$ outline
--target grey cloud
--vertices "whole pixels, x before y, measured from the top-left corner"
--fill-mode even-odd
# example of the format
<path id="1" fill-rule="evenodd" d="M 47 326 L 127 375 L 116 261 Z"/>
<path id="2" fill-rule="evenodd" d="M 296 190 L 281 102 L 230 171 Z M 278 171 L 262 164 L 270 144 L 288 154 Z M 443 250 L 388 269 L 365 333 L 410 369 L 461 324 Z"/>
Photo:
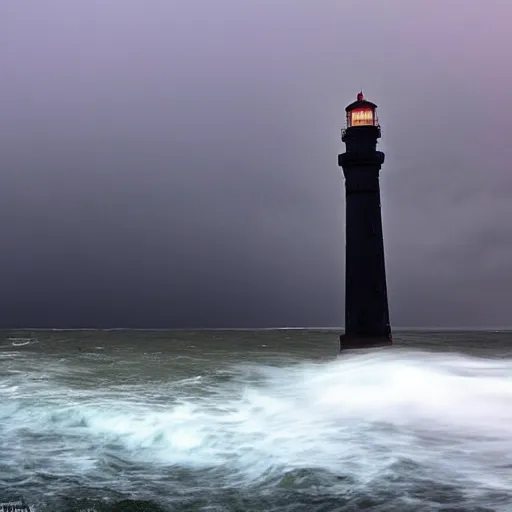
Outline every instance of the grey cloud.
<path id="1" fill-rule="evenodd" d="M 0 234 L 3 246 L 0 255 L 0 325 L 177 327 L 206 326 L 342 325 L 343 317 L 344 275 L 344 191 L 336 154 L 344 150 L 339 136 L 345 109 L 362 83 L 368 96 L 379 105 L 386 162 L 382 172 L 382 199 L 391 314 L 393 325 L 509 325 L 512 277 L 507 267 L 512 246 L 509 164 L 512 150 L 508 142 L 511 74 L 507 66 L 511 7 L 506 0 L 495 1 L 492 12 L 483 10 L 482 1 L 468 0 L 464 9 L 441 2 L 316 2 L 162 1 L 17 2 L 6 0 L 0 7 Z"/>

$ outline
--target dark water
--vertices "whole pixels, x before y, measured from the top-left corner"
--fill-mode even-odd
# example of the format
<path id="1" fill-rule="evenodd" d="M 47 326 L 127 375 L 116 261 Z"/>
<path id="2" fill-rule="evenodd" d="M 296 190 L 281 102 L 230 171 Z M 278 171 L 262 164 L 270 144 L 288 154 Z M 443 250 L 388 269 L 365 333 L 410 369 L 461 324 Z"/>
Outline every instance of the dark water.
<path id="1" fill-rule="evenodd" d="M 139 510 L 230 511 L 492 511 L 512 511 L 512 334 L 507 332 L 395 333 L 395 347 L 337 356 L 337 333 L 325 331 L 284 330 L 280 331 L 227 332 L 57 331 L 0 333 L 0 502 L 22 495 L 34 511 L 134 511 Z"/>

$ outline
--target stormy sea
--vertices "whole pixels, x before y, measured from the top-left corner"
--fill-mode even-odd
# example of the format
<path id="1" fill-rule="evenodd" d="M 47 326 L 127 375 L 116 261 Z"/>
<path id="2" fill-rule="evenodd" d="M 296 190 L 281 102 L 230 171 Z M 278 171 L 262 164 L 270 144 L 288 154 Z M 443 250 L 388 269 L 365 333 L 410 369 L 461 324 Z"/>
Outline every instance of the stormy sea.
<path id="1" fill-rule="evenodd" d="M 339 354 L 336 331 L 283 329 L 256 331 L 5 331 L 0 333 L 0 504 L 23 499 L 33 512 L 68 511 L 378 511 L 512 511 L 512 332 L 395 332 L 393 348 Z"/>

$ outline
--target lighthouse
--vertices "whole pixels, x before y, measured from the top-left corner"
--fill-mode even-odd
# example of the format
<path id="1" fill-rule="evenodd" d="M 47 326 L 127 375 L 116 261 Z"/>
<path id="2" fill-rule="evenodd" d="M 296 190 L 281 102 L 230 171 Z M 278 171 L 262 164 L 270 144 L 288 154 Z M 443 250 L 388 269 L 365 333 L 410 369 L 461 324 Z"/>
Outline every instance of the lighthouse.
<path id="1" fill-rule="evenodd" d="M 378 140 L 381 136 L 381 130 L 377 116 L 377 105 L 365 99 L 361 91 L 357 96 L 357 100 L 346 107 L 346 128 L 342 130 L 341 138 L 346 147 L 346 152 L 338 156 L 338 164 L 342 167 L 345 180 L 346 204 L 346 260 L 345 301 L 345 331 L 340 337 L 340 350 L 349 349 L 368 348 L 391 345 L 392 341 L 388 305 L 380 199 L 379 173 L 385 157 L 384 153 L 376 149 Z"/>

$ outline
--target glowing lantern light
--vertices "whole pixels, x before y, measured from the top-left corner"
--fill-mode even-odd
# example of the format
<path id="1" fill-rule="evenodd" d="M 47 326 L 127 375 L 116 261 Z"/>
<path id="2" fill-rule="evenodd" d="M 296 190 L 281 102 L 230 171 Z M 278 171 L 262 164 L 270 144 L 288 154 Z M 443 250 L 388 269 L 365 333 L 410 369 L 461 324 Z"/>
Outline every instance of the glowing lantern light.
<path id="1" fill-rule="evenodd" d="M 347 128 L 359 126 L 378 126 L 378 123 L 376 113 L 376 105 L 364 99 L 363 93 L 361 91 L 357 96 L 357 101 L 353 103 L 346 108 L 347 116 Z"/>

